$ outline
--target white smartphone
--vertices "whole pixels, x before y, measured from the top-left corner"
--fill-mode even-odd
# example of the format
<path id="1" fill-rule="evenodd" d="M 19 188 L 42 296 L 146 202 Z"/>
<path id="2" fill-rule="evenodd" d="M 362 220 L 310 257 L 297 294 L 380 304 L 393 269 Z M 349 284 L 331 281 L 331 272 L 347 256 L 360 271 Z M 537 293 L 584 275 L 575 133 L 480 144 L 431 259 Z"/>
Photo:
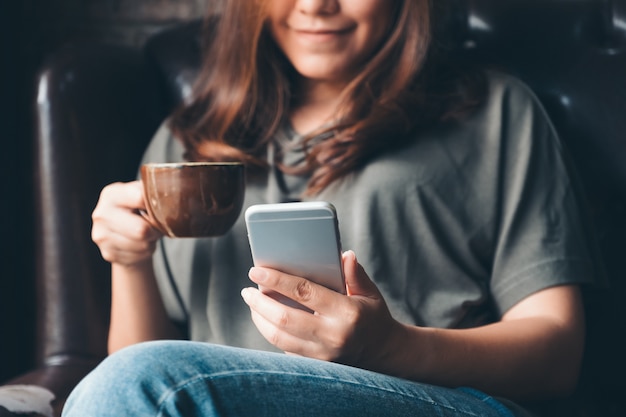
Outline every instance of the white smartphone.
<path id="1" fill-rule="evenodd" d="M 268 267 L 290 274 L 305 278 L 341 293 L 346 293 L 342 264 L 341 244 L 335 207 L 327 202 L 318 201 L 314 202 L 303 202 L 253 205 L 245 211 L 245 218 L 252 255 L 255 266 Z"/>

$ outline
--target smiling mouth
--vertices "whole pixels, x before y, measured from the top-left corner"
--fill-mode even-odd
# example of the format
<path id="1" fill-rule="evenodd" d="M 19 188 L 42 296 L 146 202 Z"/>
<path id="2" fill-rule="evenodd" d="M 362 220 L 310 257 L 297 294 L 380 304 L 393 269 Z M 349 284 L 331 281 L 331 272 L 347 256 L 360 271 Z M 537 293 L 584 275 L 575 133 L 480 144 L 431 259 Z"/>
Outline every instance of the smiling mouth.
<path id="1" fill-rule="evenodd" d="M 310 41 L 319 42 L 326 42 L 336 40 L 352 32 L 354 28 L 350 27 L 345 29 L 317 29 L 313 30 L 303 29 L 292 29 L 296 34 L 302 38 Z"/>
<path id="2" fill-rule="evenodd" d="M 298 33 L 309 35 L 339 35 L 347 33 L 353 30 L 352 26 L 344 29 L 298 29 L 294 28 L 293 30 Z"/>

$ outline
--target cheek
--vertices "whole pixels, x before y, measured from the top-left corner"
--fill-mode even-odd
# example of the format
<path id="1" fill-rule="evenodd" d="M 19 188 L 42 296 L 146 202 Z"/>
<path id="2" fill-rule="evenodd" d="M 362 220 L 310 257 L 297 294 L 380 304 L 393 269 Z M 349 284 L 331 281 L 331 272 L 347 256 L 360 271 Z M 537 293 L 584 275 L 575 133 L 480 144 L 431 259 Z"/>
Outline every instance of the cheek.
<path id="1" fill-rule="evenodd" d="M 388 33 L 387 27 L 376 23 L 372 23 L 363 27 L 357 36 L 353 45 L 355 54 L 361 59 L 371 57 L 375 50 L 380 47 Z"/>
<path id="2" fill-rule="evenodd" d="M 288 14 L 277 5 L 274 3 L 282 3 L 282 1 L 269 0 L 269 3 L 272 5 L 266 13 L 265 23 L 265 27 L 267 31 L 274 40 L 279 44 L 279 37 L 283 31 L 287 20 Z M 252 0 L 243 0 L 246 1 L 254 1 Z"/>
<path id="3" fill-rule="evenodd" d="M 372 48 L 380 44 L 389 33 L 392 25 L 393 8 L 390 3 L 394 3 L 389 0 L 384 0 L 381 4 L 373 5 L 356 18 L 354 19 L 361 22 L 361 25 L 366 33 L 364 36 L 364 42 L 371 48 Z"/>

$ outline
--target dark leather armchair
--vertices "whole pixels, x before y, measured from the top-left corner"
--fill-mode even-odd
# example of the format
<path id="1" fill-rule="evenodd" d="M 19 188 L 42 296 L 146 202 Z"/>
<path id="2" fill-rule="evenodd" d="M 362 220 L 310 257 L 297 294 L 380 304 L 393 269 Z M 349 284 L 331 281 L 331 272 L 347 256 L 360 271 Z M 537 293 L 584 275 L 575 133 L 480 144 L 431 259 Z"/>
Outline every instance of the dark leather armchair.
<path id="1" fill-rule="evenodd" d="M 142 50 L 125 47 L 87 43 L 71 44 L 54 53 L 45 63 L 37 78 L 37 93 L 34 111 L 36 124 L 34 143 L 35 152 L 36 248 L 37 330 L 36 369 L 9 382 L 13 384 L 36 384 L 50 389 L 57 398 L 53 405 L 58 415 L 66 397 L 79 380 L 106 355 L 106 342 L 110 304 L 110 268 L 90 239 L 91 220 L 90 216 L 101 189 L 110 182 L 134 180 L 143 149 L 162 120 L 189 90 L 199 64 L 199 37 L 200 22 L 191 22 L 151 38 Z"/>
<path id="2" fill-rule="evenodd" d="M 198 21 L 154 35 L 142 50 L 90 44 L 68 46 L 54 55 L 45 65 L 38 79 L 35 146 L 37 158 L 36 204 L 38 319 L 37 369 L 10 382 L 44 385 L 56 394 L 55 408 L 58 413 L 67 394 L 83 375 L 105 356 L 109 303 L 109 268 L 90 239 L 90 215 L 102 187 L 109 182 L 134 179 L 141 152 L 162 119 L 188 92 L 199 65 Z M 621 300 L 626 294 L 626 117 L 622 114 L 626 108 L 626 0 L 458 0 L 453 23 L 456 47 L 465 58 L 503 69 L 524 79 L 542 100 L 569 150 L 587 194 L 592 224 L 596 229 L 611 286 L 610 290 L 588 290 L 588 346 L 580 389 L 567 401 L 542 405 L 546 415 L 581 416 L 622 416 L 626 410 L 619 397 L 624 391 L 626 310 Z"/>

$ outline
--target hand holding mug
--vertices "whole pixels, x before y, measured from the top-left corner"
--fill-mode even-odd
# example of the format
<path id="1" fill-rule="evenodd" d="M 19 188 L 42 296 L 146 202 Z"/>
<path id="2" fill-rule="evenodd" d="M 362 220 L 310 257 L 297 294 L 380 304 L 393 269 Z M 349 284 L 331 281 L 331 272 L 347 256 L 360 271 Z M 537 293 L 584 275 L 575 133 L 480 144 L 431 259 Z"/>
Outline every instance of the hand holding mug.
<path id="1" fill-rule="evenodd" d="M 92 239 L 98 246 L 103 258 L 109 262 L 128 266 L 135 265 L 149 260 L 155 250 L 155 242 L 163 235 L 156 230 L 142 217 L 137 215 L 138 211 L 145 210 L 142 184 L 138 181 L 124 183 L 118 182 L 106 186 L 102 191 L 97 204 L 92 214 Z"/>

